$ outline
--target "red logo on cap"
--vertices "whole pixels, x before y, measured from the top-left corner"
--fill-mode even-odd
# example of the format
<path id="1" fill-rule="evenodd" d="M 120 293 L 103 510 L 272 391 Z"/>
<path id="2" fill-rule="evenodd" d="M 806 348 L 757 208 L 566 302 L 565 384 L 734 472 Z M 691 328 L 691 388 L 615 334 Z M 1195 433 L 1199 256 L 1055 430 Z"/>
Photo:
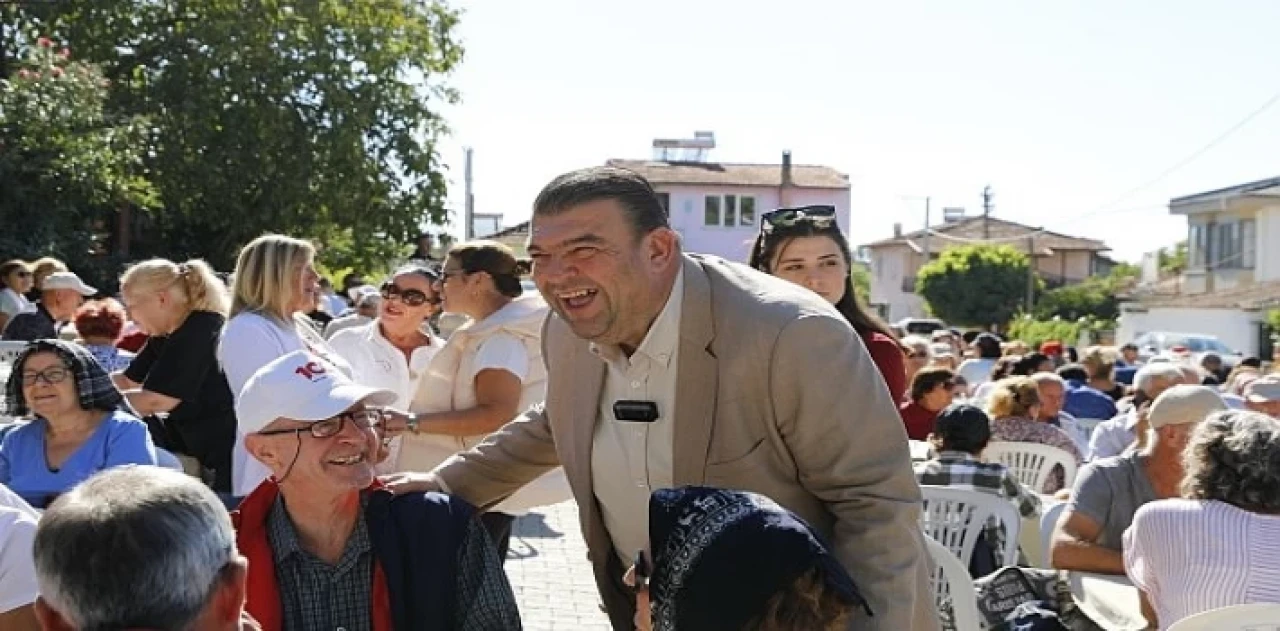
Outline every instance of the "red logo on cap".
<path id="1" fill-rule="evenodd" d="M 313 382 L 326 373 L 325 367 L 320 362 L 310 362 L 305 365 L 298 367 L 294 372 Z"/>

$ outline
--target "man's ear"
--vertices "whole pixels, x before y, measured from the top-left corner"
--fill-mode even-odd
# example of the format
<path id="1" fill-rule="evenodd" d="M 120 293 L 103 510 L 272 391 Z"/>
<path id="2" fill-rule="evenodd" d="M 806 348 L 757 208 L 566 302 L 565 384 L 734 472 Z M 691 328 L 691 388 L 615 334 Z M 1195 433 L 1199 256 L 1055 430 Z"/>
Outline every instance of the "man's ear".
<path id="1" fill-rule="evenodd" d="M 679 235 L 672 229 L 665 227 L 661 227 L 653 230 L 645 236 L 644 253 L 645 259 L 656 269 L 662 269 L 673 262 L 678 256 L 679 250 Z"/>
<path id="2" fill-rule="evenodd" d="M 285 459 L 281 446 L 282 441 L 271 441 L 269 437 L 256 434 L 247 434 L 244 439 L 245 449 L 252 457 L 260 461 L 274 473 L 281 467 L 286 466 Z"/>
<path id="3" fill-rule="evenodd" d="M 248 560 L 241 556 L 237 556 L 220 573 L 218 586 L 211 598 L 209 614 L 213 616 L 217 623 L 217 628 L 235 628 L 242 617 L 247 597 L 247 580 Z"/>
<path id="4" fill-rule="evenodd" d="M 40 626 L 43 631 L 76 631 L 71 625 L 41 597 L 38 597 L 34 604 L 34 612 L 37 620 Z"/>

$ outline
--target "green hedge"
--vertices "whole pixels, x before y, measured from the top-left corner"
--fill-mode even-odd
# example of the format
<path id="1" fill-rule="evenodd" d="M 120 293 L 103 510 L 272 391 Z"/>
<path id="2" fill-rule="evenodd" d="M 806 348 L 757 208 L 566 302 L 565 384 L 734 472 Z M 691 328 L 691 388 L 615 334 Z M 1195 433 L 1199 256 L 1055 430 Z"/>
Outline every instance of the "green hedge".
<path id="1" fill-rule="evenodd" d="M 1097 332 L 1114 330 L 1116 325 L 1114 321 L 1086 317 L 1075 320 L 1054 319 L 1044 320 L 1037 320 L 1025 315 L 1011 320 L 1006 336 L 1008 340 L 1021 340 L 1033 348 L 1038 348 L 1044 341 L 1060 341 L 1065 346 L 1076 345 L 1081 333 L 1086 331 Z"/>

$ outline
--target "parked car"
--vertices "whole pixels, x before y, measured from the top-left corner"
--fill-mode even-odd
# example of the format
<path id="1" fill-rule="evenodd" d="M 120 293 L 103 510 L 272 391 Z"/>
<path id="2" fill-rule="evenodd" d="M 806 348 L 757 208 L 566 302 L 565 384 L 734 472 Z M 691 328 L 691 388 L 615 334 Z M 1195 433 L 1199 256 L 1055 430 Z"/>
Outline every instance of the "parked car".
<path id="1" fill-rule="evenodd" d="M 1139 360 L 1145 362 L 1158 355 L 1172 355 L 1171 350 L 1177 347 L 1185 348 L 1193 362 L 1198 365 L 1205 353 L 1215 353 L 1222 358 L 1224 367 L 1228 370 L 1234 368 L 1242 358 L 1241 353 L 1228 347 L 1216 337 L 1211 335 L 1156 331 L 1144 333 L 1132 342 L 1139 347 Z"/>
<path id="2" fill-rule="evenodd" d="M 915 334 L 928 338 L 934 331 L 947 328 L 947 325 L 941 320 L 929 318 L 904 318 L 894 325 L 900 329 L 907 335 Z"/>

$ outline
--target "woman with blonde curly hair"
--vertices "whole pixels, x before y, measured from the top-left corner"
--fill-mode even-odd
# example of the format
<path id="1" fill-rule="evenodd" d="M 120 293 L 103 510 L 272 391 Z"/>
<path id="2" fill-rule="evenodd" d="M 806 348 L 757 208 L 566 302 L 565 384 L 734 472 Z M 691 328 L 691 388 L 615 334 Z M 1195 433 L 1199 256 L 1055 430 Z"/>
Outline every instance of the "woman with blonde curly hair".
<path id="1" fill-rule="evenodd" d="M 201 476 L 218 492 L 231 492 L 231 450 L 235 434 L 235 419 L 232 395 L 215 355 L 228 310 L 227 290 L 207 263 L 199 259 L 178 263 L 164 259 L 152 259 L 131 266 L 121 277 L 122 297 L 136 326 L 150 337 L 126 371 L 112 375 L 132 407 L 143 416 L 165 415 L 158 437 L 164 448 L 192 457 L 199 463 Z"/>
<path id="2" fill-rule="evenodd" d="M 992 442 L 1026 442 L 1043 444 L 1058 448 L 1070 454 L 1078 465 L 1084 458 L 1071 436 L 1054 425 L 1037 420 L 1041 406 L 1038 383 L 1029 377 L 1018 376 L 1003 379 L 995 383 L 987 403 L 987 412 L 991 418 Z M 1042 493 L 1054 493 L 1065 487 L 1064 472 L 1058 466 L 1045 483 L 1045 489 L 1032 489 Z"/>
<path id="3" fill-rule="evenodd" d="M 1239 604 L 1280 602 L 1280 549 L 1274 544 L 1280 537 L 1280 421 L 1256 412 L 1226 411 L 1214 413 L 1196 427 L 1183 454 L 1182 499 L 1159 500 L 1140 507 L 1124 537 L 1125 571 L 1142 593 L 1144 613 L 1159 630 L 1196 613 Z"/>

